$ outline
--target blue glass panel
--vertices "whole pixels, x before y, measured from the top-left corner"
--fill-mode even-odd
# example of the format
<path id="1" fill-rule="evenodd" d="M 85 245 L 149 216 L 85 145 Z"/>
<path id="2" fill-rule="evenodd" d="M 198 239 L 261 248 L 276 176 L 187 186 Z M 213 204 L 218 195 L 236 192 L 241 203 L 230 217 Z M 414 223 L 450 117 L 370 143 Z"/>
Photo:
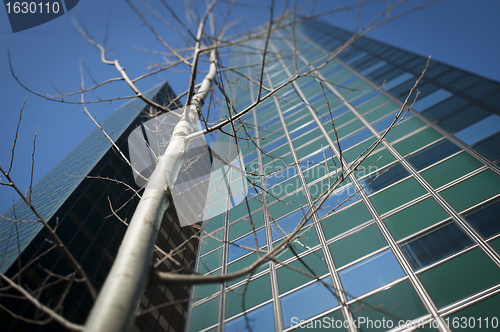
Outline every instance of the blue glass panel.
<path id="1" fill-rule="evenodd" d="M 331 111 L 331 117 L 326 112 L 324 116 L 323 114 L 323 119 L 327 119 L 326 120 L 322 120 L 323 125 L 324 124 L 326 123 L 331 124 L 331 118 L 335 119 L 336 118 L 341 115 L 349 111 L 348 107 L 344 105 L 341 106 Z"/>
<path id="2" fill-rule="evenodd" d="M 363 128 L 355 133 L 344 138 L 339 141 L 340 144 L 336 144 L 341 146 L 339 147 L 344 151 L 355 145 L 356 145 L 361 142 L 372 136 L 372 134 L 367 128 Z"/>
<path id="3" fill-rule="evenodd" d="M 304 320 L 319 314 L 338 305 L 338 303 L 333 288 L 327 286 L 318 281 L 311 284 L 281 298 L 281 303 L 283 320 L 283 324 L 285 328 Z M 327 277 L 322 279 L 327 285 L 331 285 L 330 277 Z"/>
<path id="4" fill-rule="evenodd" d="M 372 91 L 367 93 L 366 93 L 357 98 L 352 101 L 349 101 L 349 102 L 352 106 L 356 107 L 365 102 L 381 94 L 380 93 L 379 91 Z"/>
<path id="5" fill-rule="evenodd" d="M 264 331 L 274 331 L 274 315 L 272 302 L 253 310 L 243 315 L 229 321 L 225 323 L 225 331 L 230 332 L 242 332 L 247 331 L 251 332 Z M 202 317 L 198 317 L 199 320 Z"/>
<path id="6" fill-rule="evenodd" d="M 381 61 L 377 63 L 362 71 L 361 70 L 361 75 L 365 76 L 384 66 L 387 64 L 385 61 Z"/>
<path id="7" fill-rule="evenodd" d="M 494 114 L 454 134 L 454 136 L 458 138 L 468 145 L 471 145 L 480 141 L 500 131 L 500 115 Z"/>
<path id="8" fill-rule="evenodd" d="M 329 147 L 325 147 L 327 148 L 320 150 L 314 154 L 306 157 L 300 161 L 300 163 L 302 170 L 305 170 L 318 164 L 323 163 L 325 162 L 325 158 L 327 159 L 332 157 L 332 152 L 331 152 Z"/>
<path id="9" fill-rule="evenodd" d="M 254 153 L 251 153 L 247 155 L 243 158 L 243 163 L 246 164 L 253 160 L 255 160 L 257 157 L 257 152 L 252 152 Z"/>
<path id="10" fill-rule="evenodd" d="M 282 137 L 278 139 L 277 139 L 270 143 L 262 147 L 261 149 L 264 154 L 270 153 L 273 150 L 285 144 L 286 144 L 287 140 L 286 137 Z"/>
<path id="11" fill-rule="evenodd" d="M 298 128 L 291 132 L 290 133 L 291 140 L 292 140 L 298 137 L 307 132 L 308 132 L 314 128 L 318 127 L 317 126 L 316 122 L 312 121 Z"/>
<path id="12" fill-rule="evenodd" d="M 408 73 L 405 73 L 401 75 L 386 83 L 382 86 L 387 91 L 399 85 L 400 84 L 405 82 L 414 77 L 414 76 Z"/>
<path id="13" fill-rule="evenodd" d="M 255 239 L 256 237 L 258 242 L 259 248 L 266 244 L 266 240 L 265 231 L 263 227 L 254 233 L 252 233 L 238 240 L 229 243 L 228 254 L 228 263 L 250 252 L 250 250 L 246 248 L 255 249 L 256 247 L 256 243 Z M 242 247 L 247 247 L 243 249 Z"/>
<path id="14" fill-rule="evenodd" d="M 231 206 L 235 206 L 244 201 L 246 196 L 247 200 L 257 195 L 261 191 L 260 188 L 260 182 L 258 181 L 254 184 L 256 185 L 251 185 L 233 195 L 232 194 L 230 198 L 231 202 L 230 201 Z"/>
<path id="15" fill-rule="evenodd" d="M 407 159 L 418 171 L 428 166 L 433 164 L 438 161 L 447 157 L 460 150 L 455 144 L 446 139 L 444 139 L 414 154 Z"/>
<path id="16" fill-rule="evenodd" d="M 379 287 L 405 275 L 399 264 L 390 250 L 389 248 L 387 250 L 368 258 L 339 272 L 339 276 L 343 285 L 344 290 L 348 299 L 354 298 Z"/>
<path id="17" fill-rule="evenodd" d="M 286 234 L 291 233 L 302 219 L 307 211 L 307 209 L 303 208 L 296 211 L 285 217 L 278 220 L 274 223 L 271 224 L 272 240 L 274 241 L 282 237 Z M 307 222 L 310 223 L 310 220 Z"/>
<path id="18" fill-rule="evenodd" d="M 369 194 L 374 193 L 408 176 L 409 174 L 407 170 L 399 163 L 396 163 L 391 166 L 380 171 L 375 172 L 364 178 L 359 180 L 359 183 L 363 186 L 366 193 Z"/>
<path id="19" fill-rule="evenodd" d="M 453 220 L 425 232 L 405 241 L 400 244 L 401 249 L 414 269 L 417 270 L 433 263 L 441 259 L 449 256 L 473 244 L 472 241 Z"/>
<path id="20" fill-rule="evenodd" d="M 500 199 L 496 199 L 486 203 L 474 209 L 463 214 L 465 218 L 484 238 L 488 238 L 495 235 L 500 233 Z"/>
<path id="21" fill-rule="evenodd" d="M 399 112 L 395 112 L 379 120 L 372 124 L 372 125 L 378 132 L 382 132 L 384 131 L 391 125 L 395 118 L 397 113 Z M 399 117 L 401 122 L 403 119 L 407 119 L 413 116 L 412 115 L 411 113 L 406 113 L 404 118 Z"/>
<path id="22" fill-rule="evenodd" d="M 452 93 L 442 89 L 440 89 L 425 97 L 417 100 L 417 101 L 412 108 L 420 112 L 452 96 Z"/>
<path id="23" fill-rule="evenodd" d="M 335 210 L 346 207 L 349 205 L 358 201 L 359 197 L 352 185 L 353 184 L 346 185 L 342 189 L 331 194 L 329 198 L 325 200 L 321 207 L 316 213 L 321 217 Z"/>

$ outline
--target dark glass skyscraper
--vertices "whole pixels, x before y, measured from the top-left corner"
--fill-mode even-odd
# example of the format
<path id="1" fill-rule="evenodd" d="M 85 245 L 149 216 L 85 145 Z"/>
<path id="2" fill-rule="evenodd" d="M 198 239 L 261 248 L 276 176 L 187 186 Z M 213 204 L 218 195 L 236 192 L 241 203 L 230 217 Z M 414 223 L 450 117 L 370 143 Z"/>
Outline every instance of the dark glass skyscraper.
<path id="1" fill-rule="evenodd" d="M 131 167 L 120 157 L 100 129 L 97 128 L 33 187 L 32 202 L 39 212 L 52 227 L 58 227 L 56 232 L 85 270 L 96 290 L 101 287 L 112 264 L 126 229 L 125 223 L 130 221 L 139 199 L 125 184 L 136 188 Z M 64 295 L 67 282 L 57 282 L 57 275 L 67 276 L 74 270 L 57 249 L 51 248 L 52 243 L 47 241 L 49 234 L 24 202 L 18 201 L 0 221 L 0 271 L 31 290 L 48 285 L 40 294 L 41 301 L 55 307 Z M 179 300 L 189 297 L 189 287 L 151 286 L 142 294 L 134 331 L 183 331 L 188 303 Z M 151 118 L 151 113 L 143 101 L 135 100 L 116 109 L 102 124 L 103 129 L 109 134 L 123 153 L 130 159 L 127 138 L 132 131 Z M 53 331 L 66 330 L 56 323 L 48 323 L 44 325 L 31 324 L 19 319 L 15 319 L 6 310 L 20 316 L 43 320 L 47 318 L 26 301 L 12 296 L 20 296 L 16 291 L 5 292 L 3 288 L 0 292 L 0 330 L 23 331 Z M 92 300 L 86 288 L 80 283 L 74 283 L 57 311 L 74 323 L 83 324 L 92 305 Z M 168 253 L 189 238 L 194 233 L 190 226 L 181 230 L 174 207 L 170 206 L 165 216 L 157 243 L 159 249 Z M 179 265 L 172 265 L 171 260 L 164 260 L 158 269 L 168 271 L 182 267 L 193 268 L 197 243 L 191 240 L 175 257 Z M 150 90 L 146 95 L 160 104 L 168 103 L 174 95 L 169 85 L 165 83 Z M 158 253 L 154 259 L 164 257 Z M 35 258 L 35 263 L 27 264 Z M 15 219 L 23 222 L 11 222 Z M 20 270 L 20 276 L 15 277 Z"/>
<path id="2" fill-rule="evenodd" d="M 204 225 L 205 233 L 198 250 L 197 271 L 201 274 L 222 274 L 238 271 L 282 243 L 306 215 L 310 215 L 333 184 L 341 183 L 303 227 L 298 236 L 281 255 L 261 265 L 253 274 L 221 284 L 195 286 L 192 295 L 187 331 L 281 331 L 311 327 L 307 331 L 332 328 L 354 331 L 410 330 L 418 324 L 427 331 L 466 330 L 493 330 L 499 327 L 500 285 L 500 84 L 490 80 L 432 60 L 418 86 L 418 100 L 412 105 L 416 92 L 410 98 L 411 109 L 400 116 L 396 126 L 386 133 L 411 89 L 426 66 L 427 59 L 363 36 L 317 72 L 301 77 L 255 108 L 234 128 L 228 126 L 227 131 L 253 140 L 240 140 L 235 148 L 231 136 L 219 134 L 215 151 L 230 161 L 240 160 L 247 172 L 247 177 L 241 177 L 241 167 L 222 167 L 212 175 Z M 351 33 L 318 21 L 305 21 L 295 25 L 295 37 L 289 26 L 273 32 L 270 39 L 263 83 L 270 88 L 279 86 L 295 75 L 320 64 L 339 46 L 352 37 Z M 231 64 L 249 70 L 245 74 L 259 80 L 263 38 L 232 48 Z M 252 81 L 233 77 L 235 84 L 226 86 L 237 112 L 252 104 L 259 89 Z M 345 171 L 367 154 L 366 159 L 350 172 Z"/>

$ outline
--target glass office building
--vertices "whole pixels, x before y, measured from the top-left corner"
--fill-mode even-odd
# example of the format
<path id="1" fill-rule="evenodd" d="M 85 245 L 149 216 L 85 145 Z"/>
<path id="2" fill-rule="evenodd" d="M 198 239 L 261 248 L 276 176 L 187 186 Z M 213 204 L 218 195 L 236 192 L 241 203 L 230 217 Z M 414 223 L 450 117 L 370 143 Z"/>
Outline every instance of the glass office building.
<path id="1" fill-rule="evenodd" d="M 56 232 L 85 270 L 95 288 L 99 290 L 105 280 L 126 230 L 125 222 L 129 222 L 140 199 L 124 183 L 136 188 L 131 167 L 118 155 L 100 129 L 96 128 L 33 187 L 32 202 L 39 212 L 52 227 L 58 226 Z M 52 244 L 46 240 L 50 235 L 23 201 L 18 201 L 0 220 L 0 271 L 33 291 L 43 286 L 47 287 L 40 295 L 41 302 L 59 308 L 58 312 L 72 322 L 83 324 L 92 305 L 93 301 L 83 283 L 74 283 L 64 300 L 60 302 L 66 291 L 67 282 L 57 282 L 56 275 L 49 274 L 69 275 L 74 270 L 57 249 L 49 250 Z M 134 331 L 183 331 L 188 306 L 186 302 L 178 301 L 189 297 L 189 287 L 153 286 L 147 289 L 141 297 Z M 51 321 L 41 325 L 28 323 L 20 319 L 15 319 L 7 310 L 22 317 L 45 320 L 46 316 L 42 315 L 15 291 L 6 291 L 2 281 L 0 293 L 0 331 L 66 331 L 61 325 Z M 129 160 L 128 136 L 152 117 L 150 111 L 143 101 L 133 100 L 116 109 L 101 125 Z M 167 253 L 187 240 L 195 232 L 189 227 L 180 229 L 175 209 L 172 205 L 165 215 L 156 246 Z M 191 240 L 174 258 L 182 266 L 193 269 L 197 243 Z M 169 85 L 164 82 L 145 94 L 160 104 L 168 103 L 174 95 Z M 166 260 L 158 268 L 163 271 L 171 271 L 180 267 Z M 157 252 L 155 259 L 164 257 Z M 21 277 L 14 277 L 18 272 L 22 272 Z M 35 258 L 35 264 L 26 264 Z M 25 221 L 17 223 L 11 219 Z"/>
<path id="2" fill-rule="evenodd" d="M 213 173 L 204 224 L 204 232 L 197 256 L 197 273 L 213 275 L 235 272 L 251 264 L 284 241 L 297 225 L 303 225 L 298 237 L 279 255 L 263 264 L 251 274 L 220 284 L 195 286 L 191 293 L 187 331 L 266 331 L 331 329 L 357 331 L 412 330 L 494 330 L 499 327 L 500 282 L 500 84 L 490 80 L 432 60 L 418 86 L 419 96 L 413 105 L 415 93 L 410 98 L 411 109 L 399 116 L 396 126 L 386 133 L 427 62 L 425 58 L 363 36 L 319 70 L 296 80 L 256 107 L 233 127 L 228 125 L 225 131 L 243 137 L 236 145 L 230 136 L 219 133 L 215 151 L 232 163 Z M 353 35 L 349 32 L 318 21 L 307 21 L 296 24 L 294 34 L 289 26 L 273 32 L 270 38 L 263 81 L 271 89 L 281 85 L 292 77 L 324 62 L 330 54 Z M 263 38 L 232 48 L 231 62 L 240 72 L 230 77 L 234 84 L 226 86 L 237 113 L 251 104 L 257 96 Z M 323 193 L 335 189 L 325 201 Z M 345 171 L 360 162 L 352 172 Z M 253 82 L 242 75 L 254 77 Z M 243 166 L 247 173 L 242 177 Z"/>

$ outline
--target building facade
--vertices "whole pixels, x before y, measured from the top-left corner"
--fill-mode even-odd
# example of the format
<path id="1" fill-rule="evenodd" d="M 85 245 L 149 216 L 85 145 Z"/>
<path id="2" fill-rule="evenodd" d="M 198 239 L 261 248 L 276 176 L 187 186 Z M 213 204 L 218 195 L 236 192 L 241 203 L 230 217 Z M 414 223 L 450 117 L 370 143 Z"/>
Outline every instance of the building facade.
<path id="1" fill-rule="evenodd" d="M 56 232 L 85 270 L 96 290 L 100 289 L 110 269 L 126 230 L 125 223 L 131 220 L 139 199 L 130 188 L 140 189 L 135 184 L 132 168 L 117 153 L 100 129 L 97 128 L 33 187 L 32 203 L 51 226 L 57 228 Z M 0 266 L 1 272 L 32 291 L 45 287 L 40 293 L 40 301 L 52 307 L 69 320 L 78 324 L 83 324 L 91 308 L 93 301 L 84 285 L 75 281 L 70 287 L 66 281 L 58 281 L 57 275 L 67 276 L 74 270 L 57 249 L 49 250 L 52 244 L 45 240 L 51 237 L 27 206 L 21 199 L 0 219 Z M 189 297 L 189 287 L 152 286 L 145 291 L 141 298 L 134 331 L 183 331 L 187 310 L 187 302 L 178 301 Z M 12 313 L 29 319 L 46 320 L 47 316 L 41 315 L 27 300 L 17 297 L 19 293 L 6 289 L 6 283 L 2 282 L 0 294 L 0 331 L 56 331 L 67 330 L 57 323 L 48 321 L 43 324 L 33 324 L 13 317 Z M 101 125 L 108 134 L 129 160 L 128 136 L 138 127 L 153 117 L 145 103 L 135 99 L 116 109 Z M 158 249 L 168 253 L 195 234 L 192 228 L 180 228 L 175 209 L 172 205 L 165 215 L 157 243 Z M 186 244 L 174 258 L 179 265 L 172 265 L 171 260 L 164 260 L 158 269 L 165 271 L 182 268 L 193 269 L 197 243 L 195 239 Z M 164 82 L 145 94 L 160 104 L 166 104 L 175 97 L 169 85 Z M 157 251 L 155 259 L 164 257 Z"/>
<path id="2" fill-rule="evenodd" d="M 220 284 L 195 286 L 191 293 L 187 331 L 285 331 L 308 327 L 308 331 L 327 329 L 358 331 L 412 330 L 416 327 L 426 331 L 497 330 L 499 326 L 500 280 L 500 83 L 432 60 L 418 86 L 418 100 L 414 103 L 416 90 L 409 99 L 410 110 L 397 116 L 409 92 L 426 66 L 428 59 L 363 36 L 319 70 L 296 80 L 256 107 L 235 126 L 225 128 L 241 138 L 237 145 L 230 136 L 219 133 L 215 151 L 235 166 L 223 165 L 212 175 L 202 238 L 197 257 L 197 272 L 208 275 L 225 274 L 241 270 L 283 243 L 298 225 L 302 226 L 299 236 L 288 242 L 283 252 L 264 263 L 251 274 Z M 270 89 L 280 86 L 292 77 L 324 62 L 341 45 L 352 37 L 351 33 L 319 21 L 304 21 L 296 25 L 294 31 L 288 26 L 271 33 L 263 82 Z M 227 89 L 237 113 L 251 104 L 257 96 L 264 41 L 264 37 L 232 49 L 231 61 L 241 72 Z M 243 74 L 255 80 L 237 78 Z"/>

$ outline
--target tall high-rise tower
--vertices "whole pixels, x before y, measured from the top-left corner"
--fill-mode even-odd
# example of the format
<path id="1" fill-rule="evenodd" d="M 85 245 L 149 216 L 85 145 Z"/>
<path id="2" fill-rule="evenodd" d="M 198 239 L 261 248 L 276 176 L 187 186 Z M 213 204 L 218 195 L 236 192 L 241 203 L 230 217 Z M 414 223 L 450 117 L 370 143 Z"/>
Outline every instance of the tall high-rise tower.
<path id="1" fill-rule="evenodd" d="M 139 200 L 132 189 L 137 189 L 131 167 L 117 153 L 100 129 L 96 129 L 63 159 L 33 187 L 32 204 L 51 226 L 57 228 L 56 232 L 85 270 L 96 290 L 101 287 L 111 267 L 126 229 L 125 225 L 131 218 Z M 67 290 L 68 282 L 57 277 L 69 275 L 73 271 L 72 267 L 57 248 L 52 248 L 53 244 L 47 231 L 24 202 L 20 200 L 0 220 L 0 271 L 30 290 L 45 289 L 39 292 L 41 302 L 58 308 L 58 312 L 69 320 L 83 325 L 93 303 L 88 291 L 81 283 L 73 282 Z M 145 291 L 139 304 L 135 327 L 135 331 L 183 331 L 187 305 L 183 300 L 189 296 L 189 287 L 152 286 Z M 11 313 L 30 319 L 46 320 L 47 316 L 41 315 L 32 304 L 21 298 L 16 291 L 6 292 L 4 287 L 0 292 L 0 331 L 57 331 L 65 329 L 55 322 L 40 325 L 13 318 Z M 129 160 L 128 136 L 140 125 L 144 131 L 143 123 L 151 119 L 151 112 L 143 101 L 135 100 L 118 108 L 102 123 L 102 127 Z M 194 233 L 190 226 L 181 230 L 174 207 L 170 206 L 165 216 L 157 243 L 158 250 L 168 253 L 188 239 Z M 171 260 L 164 260 L 159 269 L 165 271 L 182 268 L 193 268 L 197 240 L 186 243 L 174 258 L 178 265 L 172 265 Z M 146 95 L 162 105 L 173 99 L 174 93 L 166 82 L 150 90 Z M 164 255 L 157 253 L 156 259 Z"/>
<path id="2" fill-rule="evenodd" d="M 363 36 L 319 70 L 296 80 L 256 107 L 234 128 L 236 135 L 254 139 L 240 140 L 236 148 L 231 137 L 220 133 L 215 150 L 229 161 L 240 160 L 247 172 L 243 178 L 237 162 L 235 167 L 221 166 L 212 176 L 202 239 L 197 258 L 197 273 L 214 275 L 234 272 L 250 265 L 271 250 L 279 246 L 307 215 L 310 219 L 283 253 L 264 263 L 250 275 L 220 284 L 195 286 L 191 296 L 188 331 L 282 331 L 306 326 L 355 331 L 409 330 L 417 324 L 429 331 L 464 330 L 494 329 L 499 327 L 500 278 L 500 83 L 431 60 L 418 88 L 418 100 L 412 105 L 416 92 L 410 98 L 411 109 L 400 116 L 396 125 L 386 134 L 409 92 L 426 66 L 427 59 Z M 318 21 L 304 21 L 272 32 L 267 51 L 263 85 L 272 89 L 288 81 L 298 71 L 302 73 L 328 59 L 330 53 L 353 36 L 349 32 Z M 237 113 L 251 104 L 257 96 L 262 50 L 265 44 L 263 38 L 232 48 L 232 63 L 255 80 L 235 80 L 235 84 L 227 87 Z M 312 215 L 327 191 L 337 183 L 341 184 Z M 366 159 L 351 172 L 344 171 L 366 155 Z"/>

